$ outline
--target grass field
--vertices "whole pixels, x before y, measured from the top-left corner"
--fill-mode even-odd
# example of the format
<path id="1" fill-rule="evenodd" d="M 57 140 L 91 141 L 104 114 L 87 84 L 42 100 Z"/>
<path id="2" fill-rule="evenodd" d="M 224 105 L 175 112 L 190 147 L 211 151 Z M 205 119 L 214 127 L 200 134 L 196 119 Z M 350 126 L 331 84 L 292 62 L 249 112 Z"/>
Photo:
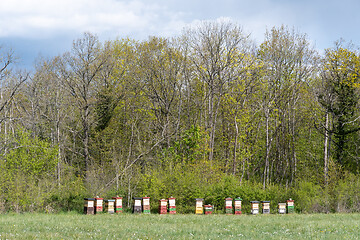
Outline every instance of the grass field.
<path id="1" fill-rule="evenodd" d="M 74 213 L 52 214 L 43 214 L 28 213 L 24 214 L 0 214 L 0 239 L 360 239 L 360 214 L 326 214 L 260 215 L 255 216 L 247 215 L 236 216 L 222 215 L 158 215 L 154 214 L 148 215 L 134 215 L 130 214 L 114 215 L 104 214 L 91 216 Z"/>

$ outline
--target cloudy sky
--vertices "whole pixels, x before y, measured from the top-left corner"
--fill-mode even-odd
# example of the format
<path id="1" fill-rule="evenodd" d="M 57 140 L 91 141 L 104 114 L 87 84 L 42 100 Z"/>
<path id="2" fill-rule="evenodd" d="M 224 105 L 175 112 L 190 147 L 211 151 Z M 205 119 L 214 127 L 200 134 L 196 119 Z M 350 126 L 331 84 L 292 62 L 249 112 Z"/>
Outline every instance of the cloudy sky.
<path id="1" fill-rule="evenodd" d="M 98 35 L 101 40 L 110 40 L 125 37 L 141 40 L 153 35 L 167 37 L 179 35 L 185 26 L 204 20 L 213 20 L 225 18 L 241 25 L 245 31 L 252 34 L 253 39 L 260 43 L 263 39 L 266 29 L 283 24 L 293 27 L 299 31 L 308 34 L 309 38 L 315 45 L 317 49 L 324 49 L 333 46 L 333 42 L 342 37 L 360 47 L 360 33 L 359 29 L 360 19 L 360 1 L 355 0 L 219 0 L 127 0 L 0 0 L 0 45 L 13 49 L 22 60 L 21 65 L 30 67 L 38 56 L 51 57 L 62 53 L 70 49 L 73 40 L 81 36 L 83 32 L 89 31 Z"/>

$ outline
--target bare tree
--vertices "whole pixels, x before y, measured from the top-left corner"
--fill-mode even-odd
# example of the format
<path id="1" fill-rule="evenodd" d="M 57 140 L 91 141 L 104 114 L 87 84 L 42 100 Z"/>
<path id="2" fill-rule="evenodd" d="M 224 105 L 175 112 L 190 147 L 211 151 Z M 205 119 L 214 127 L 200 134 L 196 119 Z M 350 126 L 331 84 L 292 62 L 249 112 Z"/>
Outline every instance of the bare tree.
<path id="1" fill-rule="evenodd" d="M 238 26 L 230 22 L 224 21 L 220 22 L 202 22 L 198 27 L 188 29 L 185 36 L 189 45 L 190 57 L 195 67 L 195 76 L 202 82 L 204 87 L 202 108 L 204 111 L 203 119 L 205 120 L 205 125 L 209 135 L 209 146 L 210 150 L 209 155 L 209 160 L 214 159 L 214 153 L 216 129 L 219 109 L 221 101 L 224 95 L 227 91 L 227 85 L 239 78 L 245 73 L 244 67 L 247 63 L 246 58 L 252 49 L 252 45 L 249 40 L 249 36 L 243 33 L 242 29 Z"/>
<path id="2" fill-rule="evenodd" d="M 109 52 L 105 49 L 103 49 L 97 37 L 89 33 L 85 33 L 83 37 L 74 41 L 71 52 L 66 53 L 63 57 L 62 68 L 62 78 L 68 90 L 73 97 L 75 101 L 74 103 L 79 112 L 81 123 L 81 129 L 79 133 L 82 144 L 82 149 L 81 154 L 84 161 L 84 170 L 87 171 L 90 163 L 90 159 L 89 144 L 91 127 L 94 121 L 93 114 L 92 116 L 97 87 L 97 82 L 101 76 L 101 72 L 104 68 L 110 56 Z"/>
<path id="3" fill-rule="evenodd" d="M 283 26 L 279 28 L 274 28 L 270 31 L 266 33 L 264 42 L 260 48 L 260 57 L 264 61 L 265 67 L 263 106 L 265 121 L 266 142 L 265 147 L 265 157 L 263 179 L 263 183 L 264 189 L 270 182 L 272 172 L 270 168 L 275 165 L 276 176 L 290 176 L 286 180 L 294 181 L 296 177 L 297 165 L 297 151 L 295 146 L 299 120 L 302 117 L 297 110 L 302 103 L 302 91 L 305 91 L 308 83 L 317 67 L 316 62 L 317 58 L 316 53 L 309 44 L 306 35 L 298 33 Z M 273 147 L 275 141 L 277 146 Z"/>

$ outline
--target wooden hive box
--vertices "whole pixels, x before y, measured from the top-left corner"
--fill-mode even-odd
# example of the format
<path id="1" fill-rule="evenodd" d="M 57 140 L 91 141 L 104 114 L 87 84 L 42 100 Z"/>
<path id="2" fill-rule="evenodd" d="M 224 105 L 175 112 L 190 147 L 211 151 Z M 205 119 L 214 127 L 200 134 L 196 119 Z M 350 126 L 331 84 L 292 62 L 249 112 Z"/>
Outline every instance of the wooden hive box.
<path id="1" fill-rule="evenodd" d="M 87 214 L 92 215 L 96 212 L 94 210 L 95 198 L 84 198 L 84 214 Z"/>
<path id="2" fill-rule="evenodd" d="M 115 200 L 115 212 L 118 213 L 122 213 L 123 211 L 122 200 L 123 198 L 118 196 L 117 197 L 113 197 L 111 198 Z"/>
<path id="3" fill-rule="evenodd" d="M 176 199 L 172 197 L 171 196 L 168 200 L 169 204 L 169 213 L 172 214 L 176 214 L 176 203 L 175 201 Z"/>
<path id="4" fill-rule="evenodd" d="M 205 199 L 200 198 L 196 198 L 196 205 L 195 214 L 203 214 L 203 200 Z"/>
<path id="5" fill-rule="evenodd" d="M 241 212 L 241 207 L 242 199 L 239 197 L 237 197 L 237 199 L 236 197 L 234 201 L 235 215 L 239 215 L 243 212 Z"/>
<path id="6" fill-rule="evenodd" d="M 96 197 L 95 200 L 95 214 L 102 213 L 103 211 L 103 198 Z"/>
<path id="7" fill-rule="evenodd" d="M 233 202 L 232 200 L 234 199 L 230 198 L 225 198 L 225 213 L 229 215 L 233 214 Z"/>
<path id="8" fill-rule="evenodd" d="M 106 212 L 111 214 L 115 213 L 115 200 L 113 199 L 109 199 L 105 200 L 105 210 Z"/>
<path id="9" fill-rule="evenodd" d="M 270 201 L 262 201 L 262 213 L 265 214 L 270 214 Z"/>
<path id="10" fill-rule="evenodd" d="M 133 213 L 139 214 L 142 213 L 142 203 L 141 205 L 142 198 L 140 197 L 133 197 L 134 202 L 133 207 Z"/>
<path id="11" fill-rule="evenodd" d="M 250 201 L 251 205 L 251 214 L 255 215 L 259 213 L 259 201 Z"/>
<path id="12" fill-rule="evenodd" d="M 150 197 L 144 197 L 142 198 L 143 204 L 143 213 L 150 214 Z"/>
<path id="13" fill-rule="evenodd" d="M 278 203 L 278 213 L 281 214 L 286 214 L 286 203 Z"/>

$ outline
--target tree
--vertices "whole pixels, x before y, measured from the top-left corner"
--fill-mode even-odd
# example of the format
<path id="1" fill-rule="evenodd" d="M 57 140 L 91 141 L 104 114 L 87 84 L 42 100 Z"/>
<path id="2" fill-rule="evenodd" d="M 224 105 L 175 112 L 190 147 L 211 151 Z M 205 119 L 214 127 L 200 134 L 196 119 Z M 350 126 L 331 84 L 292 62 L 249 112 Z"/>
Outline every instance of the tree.
<path id="1" fill-rule="evenodd" d="M 286 181 L 295 182 L 297 168 L 297 151 L 296 147 L 297 141 L 296 137 L 299 135 L 299 129 L 303 121 L 299 120 L 306 116 L 300 113 L 301 107 L 305 102 L 303 95 L 307 90 L 307 85 L 314 75 L 317 66 L 316 62 L 317 58 L 316 53 L 311 47 L 309 42 L 305 34 L 301 34 L 289 29 L 285 26 L 281 26 L 266 33 L 264 43 L 261 44 L 259 54 L 261 59 L 264 63 L 265 67 L 264 83 L 263 84 L 264 92 L 262 105 L 263 105 L 265 128 L 265 157 L 263 177 L 263 188 L 270 183 L 272 171 L 276 171 L 275 175 L 277 179 L 287 177 Z M 273 170 L 269 169 L 275 165 Z"/>
<path id="2" fill-rule="evenodd" d="M 358 53 L 350 50 L 343 47 L 341 42 L 337 42 L 335 48 L 326 50 L 321 74 L 324 89 L 318 94 L 319 101 L 324 108 L 326 113 L 325 132 L 325 156 L 327 152 L 330 136 L 334 136 L 334 140 L 335 148 L 333 156 L 338 163 L 347 169 L 355 172 L 359 170 L 359 161 L 355 153 L 356 149 L 350 144 L 353 138 L 357 139 L 360 128 L 358 105 L 360 97 L 359 93 L 360 75 L 360 59 Z M 328 125 L 329 118 L 328 114 L 331 114 L 332 122 L 331 126 Z M 325 176 L 327 173 L 328 163 L 325 160 Z"/>
<path id="3" fill-rule="evenodd" d="M 205 123 L 205 127 L 209 135 L 209 147 L 210 149 L 208 158 L 211 162 L 214 157 L 215 139 L 218 121 L 218 115 L 221 102 L 228 88 L 228 84 L 242 77 L 246 72 L 246 67 L 250 62 L 246 60 L 252 50 L 252 45 L 248 35 L 244 34 L 241 28 L 229 22 L 224 21 L 222 22 L 203 22 L 196 28 L 191 28 L 187 30 L 185 38 L 189 48 L 189 58 L 193 64 L 195 69 L 194 76 L 201 82 L 203 90 L 201 108 L 203 111 L 202 118 Z"/>
<path id="4" fill-rule="evenodd" d="M 109 53 L 107 48 L 102 49 L 102 47 L 97 37 L 89 33 L 85 33 L 83 37 L 74 41 L 72 51 L 67 53 L 63 56 L 62 67 L 62 78 L 69 92 L 72 96 L 75 102 L 74 104 L 77 108 L 79 112 L 81 124 L 80 137 L 82 144 L 82 151 L 77 153 L 83 157 L 83 166 L 84 174 L 89 169 L 90 161 L 90 157 L 89 144 L 91 128 L 94 122 L 94 111 L 95 97 L 99 89 L 97 83 L 102 75 L 101 74 L 107 63 L 111 55 Z M 74 129 L 73 131 L 77 132 L 78 130 Z"/>
<path id="5" fill-rule="evenodd" d="M 144 94 L 148 97 L 151 111 L 156 118 L 154 125 L 154 130 L 160 134 L 160 138 L 166 138 L 166 147 L 170 147 L 171 136 L 172 136 L 179 131 L 180 119 L 180 115 L 182 111 L 182 97 L 181 99 L 183 81 L 182 74 L 183 56 L 177 47 L 168 40 L 152 37 L 146 42 L 141 43 L 138 48 L 139 60 L 138 64 L 143 70 L 143 78 Z"/>
<path id="6" fill-rule="evenodd" d="M 3 138 L 3 144 L 4 148 L 2 149 L 6 154 L 7 148 L 8 133 L 14 133 L 15 131 L 14 119 L 16 119 L 15 106 L 14 100 L 16 96 L 24 82 L 28 81 L 29 74 L 25 72 L 21 71 L 14 72 L 14 71 L 11 67 L 16 63 L 16 59 L 12 50 L 8 50 L 0 48 L 0 132 L 4 133 Z"/>

